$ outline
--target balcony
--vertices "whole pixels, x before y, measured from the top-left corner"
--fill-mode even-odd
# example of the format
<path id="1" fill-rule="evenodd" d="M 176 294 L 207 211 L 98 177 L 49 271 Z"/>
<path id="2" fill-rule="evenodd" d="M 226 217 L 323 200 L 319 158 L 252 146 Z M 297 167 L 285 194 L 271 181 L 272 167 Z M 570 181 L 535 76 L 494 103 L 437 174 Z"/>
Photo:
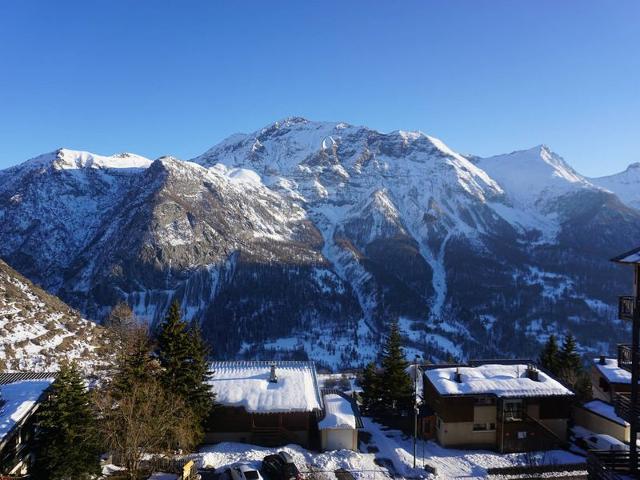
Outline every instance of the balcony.
<path id="1" fill-rule="evenodd" d="M 631 423 L 635 412 L 636 425 L 640 425 L 640 409 L 638 405 L 633 410 L 631 400 L 629 394 L 617 394 L 615 398 L 614 406 L 614 410 L 616 414 L 627 422 Z"/>
<path id="2" fill-rule="evenodd" d="M 638 299 L 633 296 L 620 296 L 618 306 L 618 316 L 620 319 L 632 321 L 636 312 L 640 311 L 638 307 Z"/>
<path id="3" fill-rule="evenodd" d="M 618 344 L 617 359 L 618 367 L 625 370 L 631 372 L 632 364 L 632 349 L 631 345 L 625 344 Z"/>
<path id="4" fill-rule="evenodd" d="M 587 459 L 588 480 L 620 480 L 632 478 L 637 478 L 631 475 L 636 472 L 631 472 L 631 462 L 629 451 L 589 451 Z"/>

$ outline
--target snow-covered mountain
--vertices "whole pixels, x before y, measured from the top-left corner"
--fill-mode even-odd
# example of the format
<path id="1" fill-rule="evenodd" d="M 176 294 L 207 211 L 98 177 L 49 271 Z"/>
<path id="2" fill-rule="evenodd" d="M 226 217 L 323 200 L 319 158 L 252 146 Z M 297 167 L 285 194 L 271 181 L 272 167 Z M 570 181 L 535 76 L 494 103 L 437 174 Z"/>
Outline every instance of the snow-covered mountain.
<path id="1" fill-rule="evenodd" d="M 640 208 L 640 163 L 636 162 L 629 165 L 625 171 L 616 174 L 590 179 L 591 182 L 614 193 L 627 205 L 633 208 Z"/>
<path id="2" fill-rule="evenodd" d="M 0 260 L 0 370 L 20 370 L 43 371 L 54 369 L 62 359 L 75 360 L 91 371 L 101 360 L 100 348 L 104 346 L 106 339 L 102 328 L 91 322 L 82 318 L 78 313 L 53 296 L 43 291 L 9 267 L 6 263 Z"/>
<path id="3" fill-rule="evenodd" d="M 250 134 L 236 134 L 189 162 L 167 157 L 152 161 L 129 154 L 107 157 L 65 150 L 45 155 L 0 173 L 0 254 L 15 268 L 99 321 L 120 298 L 128 301 L 139 317 L 156 322 L 174 296 L 180 299 L 187 315 L 199 322 L 219 355 L 239 357 L 310 356 L 331 365 L 358 363 L 371 356 L 389 321 L 399 319 L 413 351 L 438 359 L 453 356 L 533 355 L 549 333 L 572 329 L 587 350 L 611 349 L 623 332 L 612 306 L 618 293 L 627 289 L 627 277 L 606 259 L 634 245 L 640 233 L 640 212 L 616 196 L 615 190 L 580 175 L 545 146 L 490 158 L 465 157 L 451 150 L 442 141 L 419 132 L 382 133 L 363 127 L 290 118 Z M 603 323 L 611 333 L 611 339 L 600 338 Z"/>

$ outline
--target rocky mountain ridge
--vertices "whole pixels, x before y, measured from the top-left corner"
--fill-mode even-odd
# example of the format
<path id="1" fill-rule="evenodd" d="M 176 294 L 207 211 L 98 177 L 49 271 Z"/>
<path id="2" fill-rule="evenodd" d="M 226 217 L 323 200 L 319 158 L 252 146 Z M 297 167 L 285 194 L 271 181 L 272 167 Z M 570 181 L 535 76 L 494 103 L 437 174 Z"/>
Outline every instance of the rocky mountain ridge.
<path id="1" fill-rule="evenodd" d="M 169 157 L 152 161 L 130 154 L 106 157 L 64 149 L 0 172 L 0 255 L 19 271 L 98 321 L 120 299 L 127 301 L 141 319 L 158 321 L 173 297 L 179 299 L 187 316 L 199 322 L 220 357 L 311 357 L 332 366 L 356 365 L 371 358 L 389 321 L 399 320 L 410 345 L 409 351 L 431 358 L 533 354 L 550 333 L 576 332 L 585 351 L 608 351 L 624 333 L 624 326 L 615 320 L 614 296 L 627 290 L 625 274 L 606 259 L 633 246 L 640 235 L 640 212 L 613 184 L 583 177 L 546 146 L 489 158 L 464 157 L 433 137 L 417 132 L 382 133 L 363 127 L 290 118 L 253 133 L 232 136 L 188 163 Z M 605 324 L 612 336 L 604 341 L 598 333 Z"/>

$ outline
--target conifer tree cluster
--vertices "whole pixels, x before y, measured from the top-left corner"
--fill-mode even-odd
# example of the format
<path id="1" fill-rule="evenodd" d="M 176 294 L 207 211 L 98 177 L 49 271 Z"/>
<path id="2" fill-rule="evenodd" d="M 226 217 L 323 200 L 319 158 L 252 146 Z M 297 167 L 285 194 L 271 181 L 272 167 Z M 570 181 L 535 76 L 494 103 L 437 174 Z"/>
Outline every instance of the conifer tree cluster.
<path id="1" fill-rule="evenodd" d="M 130 309 L 124 304 L 118 305 L 107 323 L 114 347 L 113 364 L 106 373 L 107 380 L 90 392 L 86 388 L 83 377 L 75 364 L 63 364 L 36 416 L 37 432 L 35 439 L 36 461 L 33 478 L 57 480 L 79 480 L 95 478 L 100 474 L 99 457 L 101 452 L 111 452 L 126 469 L 130 479 L 139 479 L 142 455 L 146 452 L 171 452 L 189 450 L 202 440 L 203 426 L 213 405 L 213 396 L 207 383 L 208 368 L 208 349 L 197 326 L 191 326 L 181 318 L 178 303 L 174 302 L 158 330 L 157 341 L 153 340 L 146 326 L 138 325 Z"/>
<path id="2" fill-rule="evenodd" d="M 591 385 L 590 378 L 583 365 L 580 356 L 577 352 L 577 347 L 575 339 L 570 332 L 565 337 L 561 347 L 559 347 L 555 335 L 550 335 L 541 352 L 539 358 L 539 365 L 569 386 L 576 394 L 577 401 L 585 401 L 591 399 Z"/>
<path id="3" fill-rule="evenodd" d="M 412 380 L 407 371 L 409 366 L 402 347 L 402 340 L 398 323 L 393 323 L 381 354 L 381 369 L 371 362 L 365 369 L 360 380 L 363 390 L 362 396 L 363 410 L 374 416 L 381 415 L 392 415 L 407 411 L 412 407 L 414 394 Z"/>
<path id="4" fill-rule="evenodd" d="M 63 480 L 95 478 L 100 472 L 99 460 L 101 449 L 95 412 L 81 373 L 75 364 L 64 363 L 50 389 L 48 395 L 36 414 L 35 457 L 33 477 L 37 479 Z"/>

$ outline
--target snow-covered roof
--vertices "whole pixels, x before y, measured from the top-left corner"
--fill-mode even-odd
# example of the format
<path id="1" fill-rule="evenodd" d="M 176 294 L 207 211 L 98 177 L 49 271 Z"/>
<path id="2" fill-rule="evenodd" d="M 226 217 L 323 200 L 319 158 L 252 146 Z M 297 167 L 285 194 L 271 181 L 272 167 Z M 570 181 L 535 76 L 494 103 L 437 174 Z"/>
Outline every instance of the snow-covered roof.
<path id="1" fill-rule="evenodd" d="M 604 401 L 596 399 L 586 403 L 583 406 L 584 409 L 588 410 L 606 418 L 612 421 L 621 425 L 628 426 L 629 424 L 615 413 L 615 409 L 613 405 Z"/>
<path id="2" fill-rule="evenodd" d="M 320 430 L 331 429 L 357 429 L 356 415 L 351 402 L 346 398 L 336 393 L 324 394 L 325 417 L 317 423 Z"/>
<path id="3" fill-rule="evenodd" d="M 322 402 L 318 385 L 315 366 L 314 362 L 290 361 L 266 362 L 258 361 L 222 361 L 212 363 L 213 376 L 210 382 L 216 395 L 216 402 L 222 405 L 244 407 L 248 412 L 257 413 L 298 412 L 309 412 L 322 409 Z M 277 377 L 277 382 L 269 382 L 271 365 L 275 365 Z"/>
<path id="4" fill-rule="evenodd" d="M 21 380 L 0 385 L 0 396 L 5 403 L 0 406 L 0 443 L 10 431 L 29 414 L 40 398 L 45 390 L 50 386 L 54 379 L 52 378 L 43 379 Z"/>
<path id="5" fill-rule="evenodd" d="M 494 395 L 498 397 L 533 397 L 574 395 L 571 391 L 542 371 L 538 371 L 538 381 L 534 381 L 527 376 L 527 365 L 519 364 L 512 365 L 498 364 L 488 364 L 472 367 L 452 367 L 431 369 L 424 372 L 427 378 L 441 395 Z M 456 371 L 460 372 L 461 382 L 455 381 Z"/>
<path id="6" fill-rule="evenodd" d="M 605 363 L 601 365 L 599 357 L 593 360 L 595 365 L 599 371 L 610 383 L 627 384 L 631 384 L 631 373 L 626 370 L 619 367 L 616 359 L 609 358 L 605 358 Z"/>
<path id="7" fill-rule="evenodd" d="M 611 261 L 619 263 L 640 263 L 640 247 L 634 249 L 617 256 L 611 259 Z"/>

